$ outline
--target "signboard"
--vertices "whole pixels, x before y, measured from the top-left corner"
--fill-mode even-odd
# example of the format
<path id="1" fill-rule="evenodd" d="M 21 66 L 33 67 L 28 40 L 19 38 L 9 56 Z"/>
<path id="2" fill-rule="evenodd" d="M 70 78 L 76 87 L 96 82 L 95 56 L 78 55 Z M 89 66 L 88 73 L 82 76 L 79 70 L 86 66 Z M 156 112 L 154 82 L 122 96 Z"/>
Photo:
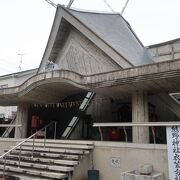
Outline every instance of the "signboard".
<path id="1" fill-rule="evenodd" d="M 118 157 L 111 157 L 110 159 L 110 163 L 112 167 L 116 168 L 120 168 L 120 158 Z"/>
<path id="2" fill-rule="evenodd" d="M 180 180 L 180 127 L 174 126 L 172 127 L 168 127 L 166 128 L 167 140 L 168 158 L 169 175 L 169 179 L 172 180 Z"/>

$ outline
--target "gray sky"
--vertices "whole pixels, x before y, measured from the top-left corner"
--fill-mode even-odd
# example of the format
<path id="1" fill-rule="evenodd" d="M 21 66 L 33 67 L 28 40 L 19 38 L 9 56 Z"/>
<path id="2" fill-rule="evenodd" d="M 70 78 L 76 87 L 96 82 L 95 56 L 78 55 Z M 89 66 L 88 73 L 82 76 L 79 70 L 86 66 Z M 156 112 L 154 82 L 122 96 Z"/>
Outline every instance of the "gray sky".
<path id="1" fill-rule="evenodd" d="M 45 49 L 54 17 L 55 9 L 44 0 L 0 0 L 0 20 L 1 24 L 0 29 L 0 75 L 7 74 L 18 71 L 19 61 L 20 63 L 20 57 L 18 54 L 22 53 L 26 55 L 23 56 L 22 70 L 24 70 L 38 67 Z M 131 25 L 133 29 L 144 45 L 149 45 L 173 39 L 180 37 L 180 0 L 130 0 L 128 5 L 123 15 L 125 18 Z M 74 8 L 83 9 L 105 11 L 111 11 L 102 0 L 75 0 L 72 7 Z M 121 12 L 123 6 L 126 0 L 106 0 L 116 12 Z M 53 2 L 66 5 L 70 0 L 53 0 Z"/>

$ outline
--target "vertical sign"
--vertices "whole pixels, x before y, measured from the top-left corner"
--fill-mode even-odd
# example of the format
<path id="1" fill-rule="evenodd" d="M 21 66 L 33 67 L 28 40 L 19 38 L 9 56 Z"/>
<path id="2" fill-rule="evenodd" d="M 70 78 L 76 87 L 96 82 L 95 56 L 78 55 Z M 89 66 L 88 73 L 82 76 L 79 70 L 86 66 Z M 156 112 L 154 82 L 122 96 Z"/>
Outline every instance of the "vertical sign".
<path id="1" fill-rule="evenodd" d="M 172 127 L 168 127 L 166 128 L 167 140 L 168 159 L 169 175 L 169 179 L 172 180 L 180 180 L 180 127 L 174 126 Z"/>

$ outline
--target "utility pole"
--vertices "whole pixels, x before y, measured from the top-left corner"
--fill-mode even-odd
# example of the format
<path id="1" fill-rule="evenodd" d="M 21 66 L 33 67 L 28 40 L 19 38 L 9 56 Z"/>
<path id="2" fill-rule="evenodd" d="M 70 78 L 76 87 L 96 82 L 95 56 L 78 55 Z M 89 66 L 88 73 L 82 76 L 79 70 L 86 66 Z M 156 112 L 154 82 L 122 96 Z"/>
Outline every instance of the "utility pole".
<path id="1" fill-rule="evenodd" d="M 20 53 L 17 55 L 20 56 L 20 60 L 18 68 L 18 69 L 20 73 L 22 65 L 23 57 L 25 54 L 21 53 Z"/>

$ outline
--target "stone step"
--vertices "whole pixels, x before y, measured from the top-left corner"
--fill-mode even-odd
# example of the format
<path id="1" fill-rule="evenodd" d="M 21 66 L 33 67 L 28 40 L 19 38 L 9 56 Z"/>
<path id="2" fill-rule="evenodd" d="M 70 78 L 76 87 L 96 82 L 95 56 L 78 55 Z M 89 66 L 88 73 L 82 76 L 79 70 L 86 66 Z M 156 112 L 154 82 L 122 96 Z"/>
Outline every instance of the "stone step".
<path id="1" fill-rule="evenodd" d="M 45 147 L 48 148 L 53 148 L 51 147 L 56 148 L 66 148 L 77 149 L 81 149 L 90 150 L 94 148 L 94 147 L 93 145 L 89 145 L 73 144 L 63 144 L 65 143 L 61 144 L 59 144 L 53 143 L 55 144 L 51 143 L 45 143 Z M 35 141 L 34 145 L 37 147 L 44 147 L 44 142 L 37 142 Z M 26 142 L 22 144 L 24 145 L 22 146 L 33 146 L 33 142 Z"/>
<path id="2" fill-rule="evenodd" d="M 74 166 L 78 164 L 78 161 L 76 160 L 71 160 L 57 159 L 59 160 L 55 159 L 41 158 L 42 157 L 38 158 L 37 158 L 29 156 L 20 156 L 20 160 L 23 161 L 30 161 L 42 163 L 54 164 L 63 165 Z M 10 159 L 19 160 L 19 155 L 8 155 L 7 154 L 6 159 Z"/>
<path id="3" fill-rule="evenodd" d="M 38 163 L 34 163 L 33 161 L 31 162 L 25 162 L 20 161 L 20 168 L 21 167 L 28 167 L 40 169 L 52 170 L 54 171 L 69 172 L 74 170 L 74 168 L 72 167 L 64 166 L 50 165 L 46 165 Z M 16 160 L 6 160 L 6 164 L 9 165 L 18 166 L 19 164 L 19 162 Z M 4 164 L 4 159 L 0 159 L 0 164 Z"/>
<path id="4" fill-rule="evenodd" d="M 9 180 L 15 180 L 13 179 L 20 180 L 52 180 L 52 178 L 48 178 L 35 176 L 29 175 L 24 175 L 19 173 L 13 172 L 5 172 L 5 180 L 8 176 Z M 4 171 L 0 170 L 0 178 L 1 176 L 0 180 L 3 176 L 3 172 Z"/>
<path id="5" fill-rule="evenodd" d="M 55 179 L 64 179 L 68 177 L 68 175 L 67 174 L 58 172 L 59 173 L 55 172 L 57 173 L 53 172 L 49 172 L 41 170 L 31 170 L 28 168 L 19 168 L 7 165 L 5 168 L 7 174 L 7 170 L 9 172 L 13 172 L 25 174 L 37 176 L 41 177 L 45 177 Z M 5 165 L 0 165 L 0 170 L 3 170 L 4 166 Z"/>
<path id="6" fill-rule="evenodd" d="M 44 180 L 49 180 L 49 179 L 53 180 L 57 179 L 62 180 L 67 180 L 68 176 L 71 176 L 74 169 L 74 166 L 78 165 L 80 159 L 86 155 L 90 153 L 94 146 L 92 141 L 86 141 L 52 140 L 46 140 L 45 147 L 44 146 L 44 139 L 35 139 L 34 149 L 33 146 L 33 139 L 31 139 L 27 142 L 23 143 L 23 145 L 10 152 L 6 157 L 6 173 L 9 175 L 13 175 L 21 180 Z M 0 158 L 0 175 L 3 171 L 4 165 L 4 160 Z M 19 163 L 19 157 L 20 159 L 20 166 Z M 19 156 L 20 151 L 21 155 Z"/>
<path id="7" fill-rule="evenodd" d="M 69 154 L 55 153 L 51 153 L 45 152 L 47 153 L 39 152 L 34 152 L 33 155 L 34 157 L 38 157 L 39 159 L 39 157 L 56 159 L 73 160 L 77 160 L 82 157 L 84 156 L 80 155 L 75 155 Z M 31 157 L 32 155 L 31 151 L 21 151 L 21 156 L 27 156 Z M 19 155 L 19 150 L 14 150 L 9 154 L 14 155 Z"/>
<path id="8" fill-rule="evenodd" d="M 34 151 L 43 152 L 54 152 L 58 153 L 73 154 L 77 154 L 81 155 L 85 154 L 89 154 L 89 151 L 88 150 L 84 150 L 70 149 L 64 149 L 58 148 L 60 149 L 56 148 L 52 148 L 36 147 L 35 145 L 34 150 Z M 27 150 L 32 151 L 33 149 L 33 147 L 31 146 L 22 146 L 21 150 Z M 20 147 L 17 147 L 16 150 L 20 150 Z"/>
<path id="9" fill-rule="evenodd" d="M 46 143 L 51 144 L 73 144 L 78 145 L 76 144 L 81 145 L 92 145 L 93 147 L 94 143 L 92 141 L 88 141 L 74 140 L 59 140 L 55 139 L 57 140 L 51 139 L 46 139 Z M 44 143 L 44 139 L 35 139 L 35 142 Z M 33 139 L 29 139 L 28 142 L 33 142 Z"/>

